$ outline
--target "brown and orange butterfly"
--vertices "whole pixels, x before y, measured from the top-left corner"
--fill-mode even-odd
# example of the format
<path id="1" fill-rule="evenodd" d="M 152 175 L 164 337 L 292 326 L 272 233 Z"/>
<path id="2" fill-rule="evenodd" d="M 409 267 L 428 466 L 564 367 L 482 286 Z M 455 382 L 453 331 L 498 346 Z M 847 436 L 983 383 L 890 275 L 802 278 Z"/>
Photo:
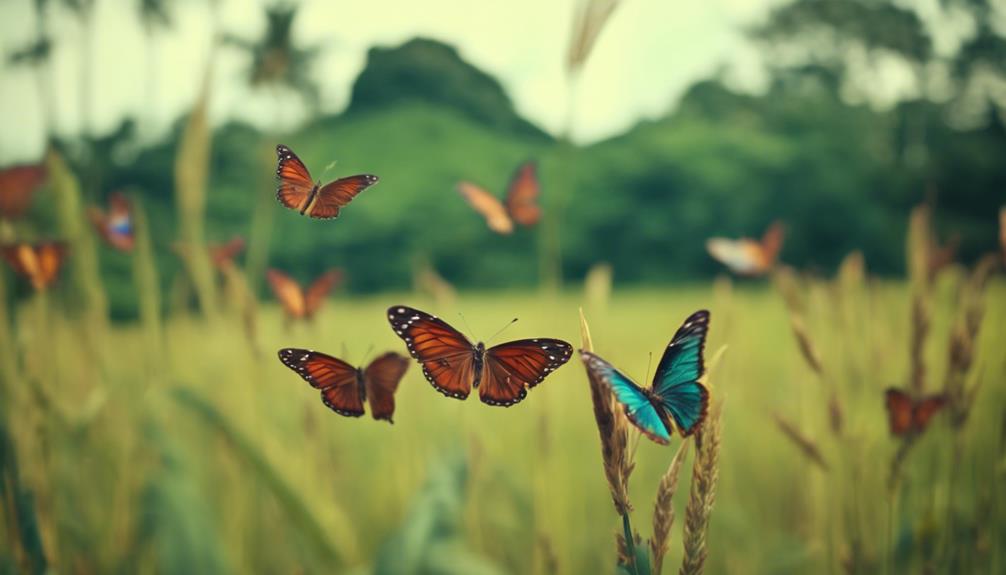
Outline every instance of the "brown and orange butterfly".
<path id="1" fill-rule="evenodd" d="M 739 275 L 752 277 L 764 275 L 773 268 L 782 245 L 784 237 L 784 226 L 779 222 L 774 222 L 767 230 L 760 241 L 750 238 L 742 238 L 736 240 L 718 237 L 707 240 L 706 247 L 709 254 L 715 259 L 725 265 L 733 272 Z"/>
<path id="2" fill-rule="evenodd" d="M 947 404 L 947 399 L 945 395 L 932 395 L 916 399 L 904 391 L 896 388 L 888 388 L 885 393 L 885 403 L 889 418 L 890 432 L 896 436 L 906 436 L 913 435 L 923 432 L 928 426 L 933 416 Z"/>
<path id="3" fill-rule="evenodd" d="M 457 190 L 475 210 L 484 217 L 491 230 L 501 234 L 511 234 L 514 228 L 514 223 L 527 227 L 535 225 L 541 217 L 541 209 L 537 202 L 540 192 L 540 186 L 537 176 L 536 163 L 529 161 L 519 166 L 512 177 L 503 203 L 482 187 L 467 181 L 458 182 Z"/>
<path id="4" fill-rule="evenodd" d="M 340 359 L 316 351 L 293 348 L 285 348 L 278 351 L 279 360 L 315 388 L 320 390 L 323 403 L 338 414 L 351 417 L 358 417 L 364 415 L 364 403 L 369 402 L 373 419 L 391 422 L 395 407 L 394 394 L 409 365 L 408 358 L 394 352 L 388 352 L 375 359 L 365 369 L 357 368 Z"/>
<path id="5" fill-rule="evenodd" d="M 378 182 L 379 177 L 368 174 L 356 175 L 338 179 L 323 185 L 318 181 L 314 181 L 305 165 L 291 149 L 284 145 L 278 145 L 276 149 L 278 158 L 276 175 L 278 180 L 277 197 L 281 204 L 290 209 L 297 210 L 300 214 L 319 219 L 329 219 L 338 217 L 340 210 L 362 191 Z"/>
<path id="6" fill-rule="evenodd" d="M 28 210 L 35 190 L 42 185 L 46 177 L 45 167 L 33 165 L 19 165 L 0 170 L 0 218 L 13 219 L 19 218 Z"/>
<path id="7" fill-rule="evenodd" d="M 215 268 L 221 269 L 228 265 L 232 264 L 234 259 L 245 249 L 245 240 L 239 236 L 234 236 L 232 239 L 224 243 L 212 244 L 208 246 L 208 250 L 211 262 Z"/>
<path id="8" fill-rule="evenodd" d="M 311 319 L 322 306 L 327 295 L 342 280 L 342 273 L 338 270 L 331 270 L 323 274 L 318 278 L 305 290 L 298 282 L 279 270 L 269 269 L 267 273 L 267 279 L 275 295 L 286 313 L 288 320 L 301 319 Z"/>
<path id="9" fill-rule="evenodd" d="M 64 242 L 43 242 L 34 244 L 13 244 L 0 246 L 0 254 L 17 273 L 29 279 L 35 289 L 41 291 L 54 283 L 58 277 L 58 273 L 67 255 L 67 248 Z"/>
<path id="10" fill-rule="evenodd" d="M 474 345 L 460 333 L 441 319 L 416 309 L 404 306 L 392 306 L 388 311 L 388 318 L 394 332 L 404 340 L 411 355 L 421 363 L 425 378 L 442 394 L 458 399 L 466 399 L 473 387 L 478 388 L 481 401 L 489 405 L 506 407 L 516 404 L 525 398 L 526 390 L 539 384 L 550 374 L 568 361 L 572 352 L 571 345 L 562 340 L 544 338 L 513 341 L 487 348 L 481 341 Z"/>
<path id="11" fill-rule="evenodd" d="M 95 229 L 99 235 L 108 245 L 117 250 L 129 253 L 133 249 L 135 242 L 131 203 L 125 196 L 119 193 L 114 193 L 109 198 L 109 203 L 107 212 L 96 206 L 91 206 L 88 211 L 88 215 Z"/>

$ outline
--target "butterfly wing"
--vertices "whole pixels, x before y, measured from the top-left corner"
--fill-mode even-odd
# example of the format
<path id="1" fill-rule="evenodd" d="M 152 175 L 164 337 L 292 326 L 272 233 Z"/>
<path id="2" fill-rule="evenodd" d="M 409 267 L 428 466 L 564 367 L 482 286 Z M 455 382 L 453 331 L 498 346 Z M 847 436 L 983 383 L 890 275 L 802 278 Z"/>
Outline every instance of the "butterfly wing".
<path id="1" fill-rule="evenodd" d="M 357 370 L 346 362 L 323 353 L 297 348 L 285 348 L 278 351 L 278 355 L 281 362 L 296 373 L 313 387 L 320 390 L 323 402 L 332 410 L 344 416 L 358 417 L 364 414 L 363 399 L 358 380 Z"/>
<path id="2" fill-rule="evenodd" d="M 34 282 L 37 275 L 39 267 L 36 252 L 30 244 L 9 244 L 0 248 L 0 253 L 16 273 L 30 279 Z"/>
<path id="3" fill-rule="evenodd" d="M 912 423 L 915 430 L 921 432 L 927 428 L 933 416 L 941 410 L 947 403 L 947 398 L 943 395 L 936 395 L 923 398 L 914 405 L 912 412 Z"/>
<path id="4" fill-rule="evenodd" d="M 620 372 L 609 363 L 593 353 L 582 351 L 581 357 L 590 373 L 601 380 L 610 388 L 616 399 L 622 406 L 625 414 L 631 422 L 653 441 L 665 445 L 669 444 L 671 428 L 665 414 L 661 413 L 644 391 L 627 376 Z"/>
<path id="5" fill-rule="evenodd" d="M 34 191 L 43 183 L 46 177 L 46 171 L 43 166 L 23 165 L 0 170 L 0 217 L 14 219 L 21 217 L 30 207 Z"/>
<path id="6" fill-rule="evenodd" d="M 705 418 L 708 406 L 708 390 L 698 381 L 704 373 L 703 353 L 711 315 L 705 310 L 699 310 L 687 318 L 668 345 L 655 372 L 652 391 L 673 419 L 682 435 L 686 437 L 694 432 Z"/>
<path id="7" fill-rule="evenodd" d="M 47 286 L 55 282 L 67 254 L 67 247 L 65 243 L 61 242 L 47 242 L 36 246 L 35 251 L 37 255 L 38 265 L 38 272 L 42 286 Z"/>
<path id="8" fill-rule="evenodd" d="M 408 358 L 394 352 L 387 352 L 374 360 L 364 371 L 364 379 L 367 398 L 371 408 L 371 412 L 374 419 L 387 421 L 393 423 L 392 418 L 395 407 L 394 394 L 409 365 Z"/>
<path id="9" fill-rule="evenodd" d="M 303 210 L 310 198 L 315 185 L 307 168 L 295 153 L 288 147 L 284 145 L 277 145 L 276 149 L 278 161 L 276 175 L 278 181 L 277 198 L 285 207 L 299 211 Z"/>
<path id="10" fill-rule="evenodd" d="M 775 221 L 769 227 L 763 235 L 761 242 L 761 249 L 766 268 L 771 267 L 775 262 L 782 247 L 785 234 L 785 226 L 779 221 Z"/>
<path id="11" fill-rule="evenodd" d="M 537 203 L 540 192 L 540 186 L 537 176 L 536 165 L 532 160 L 521 165 L 515 172 L 508 187 L 506 198 L 506 209 L 512 219 L 521 225 L 527 227 L 535 225 L 541 217 L 541 209 Z"/>
<path id="12" fill-rule="evenodd" d="M 337 217 L 342 207 L 346 205 L 361 192 L 379 181 L 379 177 L 369 174 L 362 174 L 334 180 L 319 189 L 314 200 L 310 204 L 305 213 L 312 218 L 321 219 L 331 219 Z"/>
<path id="13" fill-rule="evenodd" d="M 405 306 L 392 306 L 388 311 L 389 322 L 397 335 L 404 340 L 410 354 L 422 364 L 424 377 L 442 394 L 459 399 L 465 399 L 470 393 L 475 374 L 474 359 L 474 349 L 470 341 L 441 319 L 416 309 Z"/>
<path id="14" fill-rule="evenodd" d="M 299 284 L 294 280 L 285 274 L 275 269 L 269 269 L 267 272 L 267 280 L 275 296 L 282 306 L 288 317 L 297 318 L 305 317 L 306 311 L 305 296 Z"/>
<path id="15" fill-rule="evenodd" d="M 513 230 L 513 223 L 504 206 L 499 200 L 483 188 L 469 182 L 461 181 L 457 186 L 457 190 L 473 209 L 485 218 L 487 224 L 492 231 L 501 234 L 510 234 Z"/>
<path id="16" fill-rule="evenodd" d="M 102 214 L 99 232 L 108 244 L 119 251 L 128 252 L 133 249 L 135 241 L 130 202 L 125 196 L 119 193 L 114 193 L 109 200 L 109 210 L 106 214 Z M 96 220 L 95 225 L 99 225 Z"/>
<path id="17" fill-rule="evenodd" d="M 706 244 L 707 252 L 715 259 L 729 268 L 732 272 L 742 275 L 758 275 L 765 271 L 764 256 L 760 244 L 748 239 L 734 240 L 723 238 L 710 238 Z"/>
<path id="18" fill-rule="evenodd" d="M 305 314 L 309 317 L 314 315 L 323 304 L 328 293 L 340 282 L 342 274 L 340 270 L 330 270 L 315 280 L 308 288 L 304 296 L 304 306 Z"/>
<path id="19" fill-rule="evenodd" d="M 885 393 L 885 404 L 888 412 L 890 432 L 894 435 L 899 436 L 905 435 L 911 432 L 913 427 L 914 422 L 913 403 L 911 398 L 907 393 L 895 388 L 888 388 Z"/>
<path id="20" fill-rule="evenodd" d="M 507 407 L 521 401 L 526 395 L 526 390 L 542 382 L 544 378 L 567 362 L 572 354 L 572 346 L 565 341 L 546 338 L 513 341 L 495 346 L 487 350 L 486 354 L 484 374 L 479 389 L 481 401 L 490 405 Z"/>

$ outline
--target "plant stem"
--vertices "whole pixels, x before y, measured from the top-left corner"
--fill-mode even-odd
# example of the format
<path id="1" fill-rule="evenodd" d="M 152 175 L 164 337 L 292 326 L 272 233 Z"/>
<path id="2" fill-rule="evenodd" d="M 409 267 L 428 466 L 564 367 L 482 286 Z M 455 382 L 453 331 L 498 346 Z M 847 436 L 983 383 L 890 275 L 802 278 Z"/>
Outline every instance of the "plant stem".
<path id="1" fill-rule="evenodd" d="M 636 564 L 636 559 L 634 539 L 628 512 L 622 513 L 623 529 L 628 559 L 628 566 L 632 575 L 638 575 L 638 570 Z"/>

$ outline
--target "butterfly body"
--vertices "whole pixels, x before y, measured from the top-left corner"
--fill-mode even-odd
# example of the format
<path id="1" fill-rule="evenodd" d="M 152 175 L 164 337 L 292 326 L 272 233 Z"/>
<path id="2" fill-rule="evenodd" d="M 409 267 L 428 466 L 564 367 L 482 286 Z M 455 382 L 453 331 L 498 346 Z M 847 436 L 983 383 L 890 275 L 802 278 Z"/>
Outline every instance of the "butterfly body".
<path id="1" fill-rule="evenodd" d="M 567 361 L 572 354 L 572 347 L 564 341 L 547 338 L 541 338 L 513 341 L 488 348 L 481 342 L 473 344 L 459 332 L 437 317 L 407 306 L 394 306 L 388 309 L 388 318 L 393 330 L 404 341 L 411 355 L 421 364 L 424 376 L 439 393 L 457 399 L 466 399 L 473 389 L 478 389 L 480 400 L 489 405 L 507 407 L 515 404 L 526 398 L 527 390 L 541 383 L 544 378 Z"/>
<path id="2" fill-rule="evenodd" d="M 652 385 L 647 388 L 639 385 L 609 363 L 591 352 L 581 351 L 581 357 L 590 373 L 607 384 L 629 420 L 651 439 L 657 443 L 668 444 L 675 428 L 686 438 L 697 430 L 705 418 L 708 406 L 708 390 L 699 381 L 704 373 L 703 352 L 709 321 L 709 313 L 702 309 L 687 318 L 668 345 L 655 373 Z"/>
<path id="3" fill-rule="evenodd" d="M 362 174 L 338 179 L 323 185 L 321 181 L 312 178 L 306 166 L 289 147 L 279 144 L 276 148 L 277 156 L 277 167 L 276 176 L 279 183 L 277 189 L 277 198 L 282 205 L 295 210 L 302 215 L 318 219 L 330 219 L 338 217 L 340 212 L 356 195 L 379 181 L 379 177 L 368 174 Z"/>
<path id="4" fill-rule="evenodd" d="M 394 394 L 409 365 L 408 358 L 393 352 L 388 352 L 378 357 L 365 368 L 353 366 L 342 360 L 329 355 L 311 350 L 295 348 L 285 348 L 278 351 L 279 360 L 315 388 L 320 390 L 323 403 L 338 414 L 350 417 L 358 417 L 364 415 L 364 404 L 369 403 L 373 418 L 391 423 L 394 410 Z"/>

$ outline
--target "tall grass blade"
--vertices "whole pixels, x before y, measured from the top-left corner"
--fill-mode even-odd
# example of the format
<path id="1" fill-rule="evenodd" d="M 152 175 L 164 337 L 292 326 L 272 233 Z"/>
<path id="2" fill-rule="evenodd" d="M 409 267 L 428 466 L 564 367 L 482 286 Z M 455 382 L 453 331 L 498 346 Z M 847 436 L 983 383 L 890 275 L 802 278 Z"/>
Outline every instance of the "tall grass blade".
<path id="1" fill-rule="evenodd" d="M 139 197 L 131 198 L 133 215 L 135 242 L 133 254 L 133 278 L 139 304 L 139 313 L 147 351 L 148 361 L 153 361 L 162 354 L 162 305 L 157 263 L 153 247 L 149 225 L 145 209 Z M 151 376 L 157 377 L 161 366 L 151 364 L 147 366 Z"/>

